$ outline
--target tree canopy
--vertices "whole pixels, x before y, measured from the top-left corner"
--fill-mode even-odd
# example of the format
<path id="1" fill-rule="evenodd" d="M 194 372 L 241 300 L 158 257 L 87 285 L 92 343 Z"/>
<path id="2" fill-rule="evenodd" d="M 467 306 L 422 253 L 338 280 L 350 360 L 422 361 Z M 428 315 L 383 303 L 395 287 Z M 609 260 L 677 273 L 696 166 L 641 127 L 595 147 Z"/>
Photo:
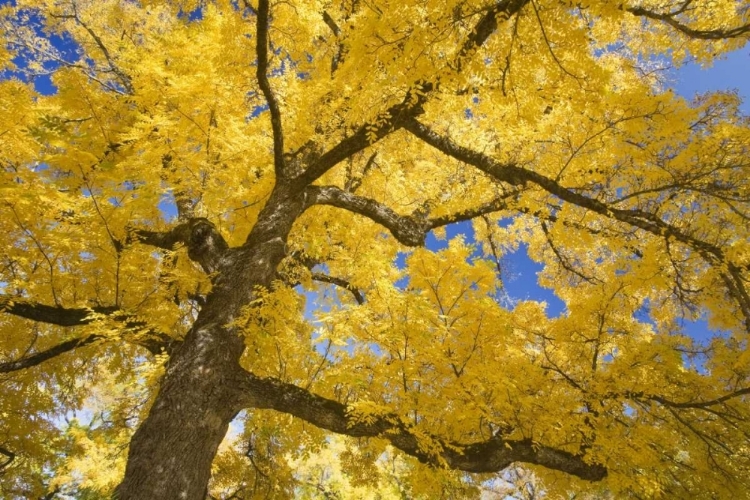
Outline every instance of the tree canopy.
<path id="1" fill-rule="evenodd" d="M 0 7 L 3 43 L 0 47 L 0 388 L 0 494 L 5 498 L 203 499 L 208 498 L 468 498 L 512 494 L 498 484 L 515 481 L 520 499 L 540 492 L 550 498 L 745 498 L 750 488 L 750 122 L 734 93 L 712 93 L 688 101 L 671 91 L 667 68 L 692 60 L 705 64 L 744 45 L 750 36 L 750 6 L 742 0 L 252 0 L 180 1 L 18 0 Z M 537 278 L 565 304 L 559 315 L 533 299 L 508 301 L 503 288 L 508 256 L 524 251 L 543 267 Z M 691 337 L 684 326 L 702 319 L 717 333 L 706 340 Z M 472 237 L 446 237 L 446 227 L 459 222 L 472 225 Z"/>

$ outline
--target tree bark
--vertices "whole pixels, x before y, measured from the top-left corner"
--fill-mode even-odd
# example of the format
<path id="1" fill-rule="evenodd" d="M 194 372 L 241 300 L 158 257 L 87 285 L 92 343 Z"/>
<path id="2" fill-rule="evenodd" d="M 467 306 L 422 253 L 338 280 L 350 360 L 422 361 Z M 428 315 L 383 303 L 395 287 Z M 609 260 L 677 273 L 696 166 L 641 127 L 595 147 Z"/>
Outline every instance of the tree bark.
<path id="1" fill-rule="evenodd" d="M 182 346 L 171 361 L 153 406 L 131 441 L 125 477 L 115 492 L 115 498 L 122 500 L 152 499 L 166 499 L 196 500 L 205 498 L 213 458 L 237 410 L 234 403 L 236 399 L 229 388 L 233 387 L 231 367 L 236 367 L 241 349 L 237 348 L 237 337 L 229 330 L 214 322 L 194 326 Z"/>
<path id="2" fill-rule="evenodd" d="M 114 496 L 119 500 L 161 499 L 201 500 L 205 498 L 213 459 L 232 419 L 241 408 L 238 388 L 243 372 L 238 363 L 245 344 L 233 322 L 244 307 L 251 302 L 254 289 L 259 286 L 268 288 L 277 275 L 275 270 L 283 255 L 283 247 L 276 238 L 271 242 L 263 242 L 230 249 L 223 248 L 211 257 L 217 268 L 213 289 L 195 323 L 182 343 L 170 359 L 153 406 L 131 440 L 125 475 Z M 199 246 L 205 242 L 194 241 Z"/>

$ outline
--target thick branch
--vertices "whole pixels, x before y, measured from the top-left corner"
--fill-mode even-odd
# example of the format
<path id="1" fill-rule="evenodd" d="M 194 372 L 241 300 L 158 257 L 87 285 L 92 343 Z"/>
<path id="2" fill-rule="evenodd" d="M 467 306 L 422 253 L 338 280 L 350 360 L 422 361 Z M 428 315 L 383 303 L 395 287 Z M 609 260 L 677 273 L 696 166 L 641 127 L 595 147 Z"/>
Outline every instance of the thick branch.
<path id="1" fill-rule="evenodd" d="M 341 39 L 339 41 L 337 51 L 332 60 L 331 67 L 331 74 L 333 75 L 344 58 L 345 52 L 345 46 Z M 327 11 L 323 11 L 323 19 L 326 24 L 331 30 L 336 38 L 339 38 L 341 34 L 340 28 Z"/>
<path id="2" fill-rule="evenodd" d="M 268 66 L 268 52 L 269 0 L 259 0 L 258 8 L 256 17 L 257 21 L 256 53 L 257 57 L 257 68 L 256 73 L 260 88 L 264 95 L 268 104 L 271 118 L 274 148 L 274 165 L 277 178 L 281 178 L 285 175 L 283 137 L 281 117 L 279 106 L 275 96 L 272 90 L 267 76 Z"/>
<path id="3" fill-rule="evenodd" d="M 723 28 L 711 30 L 694 29 L 685 24 L 680 22 L 675 18 L 677 14 L 673 13 L 659 13 L 639 7 L 630 7 L 625 10 L 638 17 L 645 17 L 654 20 L 663 22 L 690 38 L 708 40 L 717 40 L 742 37 L 750 34 L 750 24 L 747 24 L 730 28 Z"/>
<path id="4" fill-rule="evenodd" d="M 294 179 L 292 185 L 293 190 L 298 191 L 313 182 L 336 164 L 362 150 L 402 127 L 406 120 L 412 119 L 423 112 L 422 107 L 428 96 L 437 86 L 437 82 L 420 81 L 415 83 L 402 102 L 389 108 L 381 115 L 389 117 L 376 130 L 368 129 L 371 124 L 365 124 L 354 133 L 323 154 L 305 171 Z M 455 72 L 461 71 L 464 61 L 477 49 L 482 46 L 497 28 L 499 19 L 506 20 L 521 10 L 528 0 L 504 0 L 499 2 L 485 13 L 467 38 L 453 61 L 449 66 Z"/>
<path id="5" fill-rule="evenodd" d="M 498 20 L 504 21 L 520 11 L 526 4 L 530 0 L 505 0 L 498 3 L 486 12 L 486 13 L 477 24 L 470 35 L 464 43 L 455 59 L 450 65 L 456 72 L 460 72 L 465 60 L 472 55 L 475 50 L 483 45 L 489 37 L 498 27 Z"/>
<path id="6" fill-rule="evenodd" d="M 301 174 L 292 181 L 292 189 L 297 192 L 309 185 L 331 168 L 340 162 L 363 150 L 401 127 L 406 118 L 422 113 L 421 105 L 424 101 L 424 96 L 420 96 L 414 104 L 410 94 L 403 102 L 389 108 L 383 115 L 391 117 L 376 129 L 369 129 L 365 126 L 360 127 L 355 133 L 344 139 L 331 149 L 324 153 Z M 429 89 L 433 89 L 430 84 Z"/>
<path id="7" fill-rule="evenodd" d="M 0 373 L 6 373 L 31 368 L 60 355 L 66 353 L 93 343 L 96 341 L 109 338 L 101 335 L 94 334 L 69 340 L 56 345 L 48 349 L 24 356 L 16 360 L 0 363 Z M 170 338 L 164 334 L 148 334 L 152 336 L 135 339 L 131 342 L 145 348 L 155 355 L 163 353 L 170 354 L 179 342 Z"/>
<path id="8" fill-rule="evenodd" d="M 726 265 L 731 274 L 724 274 L 728 291 L 737 302 L 745 318 L 745 324 L 750 332 L 750 295 L 747 291 L 738 267 L 726 259 L 724 252 L 720 247 L 694 237 L 662 219 L 658 215 L 637 209 L 622 209 L 566 188 L 556 181 L 533 171 L 522 168 L 512 163 L 501 163 L 490 157 L 455 144 L 448 136 L 441 136 L 416 120 L 411 118 L 403 127 L 420 139 L 447 155 L 465 163 L 472 165 L 497 180 L 515 185 L 530 183 L 536 185 L 562 200 L 608 218 L 613 219 L 665 239 L 673 238 L 698 253 L 711 265 Z"/>
<path id="9" fill-rule="evenodd" d="M 75 349 L 90 344 L 104 337 L 97 335 L 89 335 L 89 336 L 73 339 L 61 343 L 53 347 L 21 358 L 16 360 L 3 363 L 0 363 L 0 373 L 6 373 L 30 368 L 38 365 L 48 360 Z"/>
<path id="10" fill-rule="evenodd" d="M 496 437 L 483 442 L 467 444 L 442 441 L 434 436 L 426 438 L 438 445 L 436 452 L 427 452 L 422 449 L 425 437 L 420 437 L 395 414 L 371 416 L 365 421 L 350 413 L 344 404 L 325 398 L 293 385 L 271 378 L 263 378 L 247 373 L 240 385 L 245 394 L 243 403 L 249 407 L 263 409 L 271 409 L 293 415 L 324 429 L 355 437 L 379 437 L 388 440 L 395 447 L 425 463 L 437 466 L 445 465 L 451 468 L 470 472 L 481 473 L 501 471 L 515 462 L 531 463 L 577 476 L 585 480 L 596 481 L 603 479 L 608 471 L 600 465 L 586 463 L 582 456 L 544 446 L 528 439 L 511 441 Z"/>
<path id="11" fill-rule="evenodd" d="M 398 214 L 388 207 L 372 199 L 361 197 L 332 186 L 309 186 L 305 192 L 310 205 L 318 204 L 334 206 L 365 216 L 387 228 L 399 242 L 407 246 L 422 246 L 428 230 L 424 220 L 417 219 L 416 217 L 404 216 Z"/>
<path id="12" fill-rule="evenodd" d="M 111 319 L 122 322 L 125 329 L 133 329 L 142 330 L 147 328 L 146 322 L 130 320 L 130 316 L 113 306 L 101 306 L 90 308 L 66 308 L 41 304 L 23 300 L 0 294 L 0 311 L 34 321 L 65 327 L 83 326 L 92 323 L 95 319 L 92 313 L 106 315 Z M 69 340 L 45 350 L 31 354 L 10 362 L 0 363 L 0 373 L 14 371 L 35 366 L 54 357 L 91 343 L 104 337 L 96 334 Z M 147 349 L 154 354 L 158 354 L 162 352 L 171 352 L 177 342 L 164 333 L 150 331 L 130 341 Z"/>
<path id="13" fill-rule="evenodd" d="M 187 248 L 189 257 L 200 264 L 206 273 L 210 274 L 218 269 L 219 261 L 224 253 L 228 249 L 228 245 L 216 228 L 207 218 L 193 218 L 184 223 L 180 224 L 167 232 L 160 232 L 134 228 L 131 232 L 133 239 L 142 243 L 167 250 L 173 250 L 177 244 L 184 244 Z"/>
<path id="14" fill-rule="evenodd" d="M 340 36 L 341 31 L 339 27 L 327 11 L 323 11 L 323 19 L 326 24 L 331 30 L 336 37 Z"/>
<path id="15" fill-rule="evenodd" d="M 3 447 L 0 446 L 0 454 L 4 455 L 7 459 L 2 463 L 0 463 L 0 471 L 1 471 L 6 467 L 10 465 L 15 459 L 16 455 L 12 452 Z"/>
<path id="16" fill-rule="evenodd" d="M 387 206 L 373 199 L 362 197 L 333 186 L 310 186 L 305 191 L 308 205 L 329 205 L 362 215 L 387 228 L 399 242 L 407 246 L 422 246 L 429 231 L 433 229 L 457 222 L 469 220 L 483 215 L 501 210 L 506 207 L 505 199 L 515 194 L 514 191 L 477 207 L 468 209 L 454 214 L 446 215 L 431 219 L 414 215 L 407 216 L 398 214 Z"/>
<path id="17" fill-rule="evenodd" d="M 109 315 L 117 311 L 119 308 L 112 306 L 99 306 L 91 308 L 66 308 L 55 306 L 51 306 L 32 302 L 6 295 L 0 295 L 0 312 L 7 313 L 35 321 L 50 324 L 66 327 L 79 326 L 88 324 L 94 321 L 90 318 L 93 313 Z"/>
<path id="18" fill-rule="evenodd" d="M 528 180 L 528 172 L 514 164 L 502 164 L 490 157 L 454 143 L 451 139 L 445 136 L 441 136 L 416 120 L 412 120 L 404 125 L 405 129 L 426 143 L 445 154 L 467 164 L 471 165 L 488 174 L 495 179 L 513 185 L 524 185 Z"/>
<path id="19" fill-rule="evenodd" d="M 455 144 L 450 138 L 437 134 L 416 120 L 412 120 L 404 126 L 411 133 L 445 154 L 475 167 L 497 180 L 516 185 L 530 183 L 534 184 L 565 201 L 600 214 L 608 218 L 612 218 L 644 230 L 658 236 L 669 237 L 671 236 L 707 257 L 722 261 L 724 257 L 722 250 L 715 246 L 694 238 L 686 234 L 652 214 L 639 210 L 614 208 L 603 202 L 586 196 L 565 188 L 557 182 L 536 172 L 524 169 L 512 163 L 501 163 L 490 157 Z"/>

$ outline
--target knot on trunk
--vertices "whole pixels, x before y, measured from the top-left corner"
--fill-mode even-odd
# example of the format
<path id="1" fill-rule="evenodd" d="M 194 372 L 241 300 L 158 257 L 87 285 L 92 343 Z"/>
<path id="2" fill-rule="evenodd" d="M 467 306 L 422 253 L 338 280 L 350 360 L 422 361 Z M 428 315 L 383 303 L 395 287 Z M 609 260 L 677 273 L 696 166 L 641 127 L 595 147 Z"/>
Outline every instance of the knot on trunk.
<path id="1" fill-rule="evenodd" d="M 406 246 L 415 247 L 420 246 L 424 246 L 428 227 L 426 220 L 412 216 L 413 217 L 402 217 L 391 229 L 393 236 L 401 243 Z"/>
<path id="2" fill-rule="evenodd" d="M 187 233 L 184 239 L 188 249 L 188 256 L 193 260 L 200 263 L 207 272 L 214 272 L 217 266 L 218 260 L 223 253 L 228 249 L 228 245 L 216 228 L 208 219 L 202 218 L 190 219 L 186 225 Z"/>

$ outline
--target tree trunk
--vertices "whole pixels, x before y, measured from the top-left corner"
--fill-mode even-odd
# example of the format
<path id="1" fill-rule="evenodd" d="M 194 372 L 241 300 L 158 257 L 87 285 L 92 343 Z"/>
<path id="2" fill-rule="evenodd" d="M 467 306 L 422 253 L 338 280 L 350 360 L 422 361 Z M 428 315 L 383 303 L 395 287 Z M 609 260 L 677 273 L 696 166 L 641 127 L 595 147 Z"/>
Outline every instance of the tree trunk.
<path id="1" fill-rule="evenodd" d="M 115 498 L 122 500 L 156 499 L 161 500 L 205 500 L 212 461 L 231 421 L 240 409 L 238 394 L 242 371 L 238 363 L 244 349 L 244 341 L 232 323 L 245 305 L 251 302 L 253 291 L 257 285 L 268 288 L 275 277 L 275 269 L 283 255 L 283 246 L 275 242 L 225 250 L 218 260 L 218 268 L 213 289 L 191 330 L 171 358 L 153 406 L 131 440 L 124 479 L 115 491 Z"/>
<path id="2" fill-rule="evenodd" d="M 137 430 L 131 442 L 125 477 L 114 495 L 118 500 L 167 499 L 205 499 L 212 461 L 231 421 L 238 411 L 231 388 L 237 386 L 231 381 L 241 350 L 236 345 L 239 338 L 217 324 L 204 324 L 193 328 L 180 349 L 171 361 L 154 404 L 148 416 Z"/>

